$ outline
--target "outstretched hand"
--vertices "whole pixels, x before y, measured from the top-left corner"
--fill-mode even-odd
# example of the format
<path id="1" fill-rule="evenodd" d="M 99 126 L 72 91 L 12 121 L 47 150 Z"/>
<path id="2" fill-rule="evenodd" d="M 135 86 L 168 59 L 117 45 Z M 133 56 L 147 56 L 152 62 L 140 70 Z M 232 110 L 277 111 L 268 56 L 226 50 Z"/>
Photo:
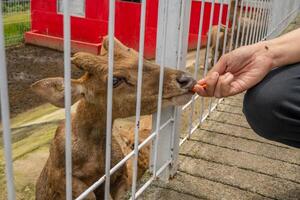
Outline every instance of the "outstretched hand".
<path id="1" fill-rule="evenodd" d="M 214 96 L 218 98 L 230 96 L 240 93 L 252 87 L 262 80 L 272 68 L 273 64 L 273 60 L 272 55 L 269 51 L 269 47 L 263 42 L 252 45 L 241 47 L 229 53 L 222 56 L 215 66 L 210 70 L 207 76 L 203 79 L 198 81 L 193 90 L 202 96 Z M 207 87 L 203 87 L 204 84 Z"/>

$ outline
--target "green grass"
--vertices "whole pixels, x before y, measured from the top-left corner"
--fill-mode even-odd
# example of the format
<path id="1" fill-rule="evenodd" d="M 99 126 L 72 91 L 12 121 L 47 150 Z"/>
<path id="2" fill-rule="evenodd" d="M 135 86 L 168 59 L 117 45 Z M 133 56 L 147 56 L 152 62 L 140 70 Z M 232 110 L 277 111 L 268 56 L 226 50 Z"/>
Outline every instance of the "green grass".
<path id="1" fill-rule="evenodd" d="M 29 11 L 24 11 L 26 12 L 20 12 L 8 14 L 4 15 L 3 19 L 4 25 L 4 30 L 5 42 L 6 46 L 10 46 L 22 42 L 24 38 L 24 33 L 30 29 L 30 15 Z"/>

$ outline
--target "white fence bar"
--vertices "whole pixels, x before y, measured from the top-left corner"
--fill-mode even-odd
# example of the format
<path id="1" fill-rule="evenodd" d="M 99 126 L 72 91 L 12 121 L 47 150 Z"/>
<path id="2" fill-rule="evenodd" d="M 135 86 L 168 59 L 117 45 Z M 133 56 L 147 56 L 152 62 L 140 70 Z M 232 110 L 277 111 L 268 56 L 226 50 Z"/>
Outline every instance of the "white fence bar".
<path id="1" fill-rule="evenodd" d="M 241 27 L 242 16 L 243 14 L 244 0 L 241 0 L 240 9 L 238 23 L 237 34 L 236 39 L 235 48 L 237 48 L 239 44 L 240 31 Z"/>
<path id="2" fill-rule="evenodd" d="M 67 200 L 71 200 L 72 198 L 72 141 L 71 118 L 71 63 L 70 59 L 71 51 L 70 36 L 71 38 L 70 27 L 70 16 L 69 9 L 70 5 L 69 0 L 63 0 L 63 18 L 64 40 L 64 74 L 65 96 L 65 144 L 66 168 L 65 166 L 66 174 L 66 198 Z"/>
<path id="3" fill-rule="evenodd" d="M 208 73 L 209 61 L 211 46 L 210 48 L 211 40 L 212 40 L 211 36 L 213 21 L 215 6 L 215 0 L 212 0 L 211 2 L 210 19 L 209 23 L 208 40 L 206 46 L 205 60 L 204 69 L 204 73 L 203 77 L 205 77 L 207 74 Z M 209 110 L 210 110 L 212 102 L 212 98 L 210 99 Z"/>
<path id="4" fill-rule="evenodd" d="M 197 43 L 196 56 L 195 60 L 194 71 L 194 77 L 195 81 L 197 79 L 198 69 L 200 61 L 200 51 L 202 39 L 202 34 L 203 24 L 204 14 L 205 0 L 202 0 L 201 2 L 201 6 L 199 24 L 198 34 Z M 188 133 L 190 137 L 191 133 L 191 132 L 193 124 L 193 120 L 194 106 L 196 98 L 196 97 L 200 97 L 195 95 L 192 97 L 191 104 L 191 112 L 189 120 L 189 129 Z M 200 105 L 203 107 L 204 107 L 204 105 Z"/>
<path id="5" fill-rule="evenodd" d="M 255 37 L 254 41 L 255 43 L 259 41 L 259 32 L 261 28 L 262 24 L 263 7 L 263 0 L 261 0 L 259 3 L 259 13 L 257 25 L 255 32 Z"/>
<path id="6" fill-rule="evenodd" d="M 111 150 L 112 128 L 112 106 L 113 84 L 113 78 L 114 56 L 114 33 L 115 27 L 114 29 L 115 21 L 115 0 L 109 0 L 109 24 L 108 28 L 109 40 L 109 45 L 108 66 L 109 70 L 108 68 L 107 95 L 107 106 L 106 121 L 107 119 L 106 126 L 106 138 L 105 171 L 105 200 L 109 200 L 110 198 L 110 182 L 111 154 Z"/>
<path id="7" fill-rule="evenodd" d="M 219 39 L 220 39 L 219 37 L 222 17 L 223 11 L 223 1 L 220 1 L 220 8 L 218 21 L 217 30 L 216 41 L 216 45 L 214 55 L 211 55 L 214 57 L 213 61 L 215 61 L 211 64 L 215 65 L 217 63 L 217 59 L 219 55 L 218 56 L 219 52 L 218 50 L 219 48 Z M 209 106 L 209 110 L 211 110 L 214 99 L 214 98 L 213 96 L 210 100 Z M 215 14 L 216 13 L 212 14 L 215 15 Z"/>
<path id="8" fill-rule="evenodd" d="M 245 40 L 244 45 L 248 45 L 248 41 L 250 40 L 250 36 L 249 38 L 251 23 L 252 25 L 253 21 L 252 17 L 254 14 L 253 15 L 254 11 L 253 2 L 251 2 L 253 1 L 249 2 L 249 10 L 250 8 L 249 13 L 250 13 L 248 18 L 249 20 L 248 24 L 247 25 L 246 37 Z"/>
<path id="9" fill-rule="evenodd" d="M 9 108 L 8 89 L 6 62 L 5 54 L 4 37 L 3 23 L 2 12 L 2 3 L 0 0 L 0 77 L 1 107 L 1 111 L 3 131 L 4 154 L 5 160 L 5 171 L 7 190 L 7 194 L 8 200 L 15 200 L 14 176 L 13 172 L 12 153 L 11 139 L 10 116 Z"/>
<path id="10" fill-rule="evenodd" d="M 135 199 L 138 168 L 138 160 L 139 148 L 138 150 L 139 142 L 139 131 L 140 123 L 141 103 L 142 83 L 143 71 L 144 51 L 144 47 L 145 29 L 146 9 L 146 5 L 147 1 L 143 0 L 142 3 L 141 10 L 140 29 L 139 44 L 138 73 L 137 88 L 136 115 L 135 126 L 134 153 L 133 167 L 132 186 L 132 191 L 131 195 L 133 200 Z"/>
<path id="11" fill-rule="evenodd" d="M 215 4 L 215 0 L 212 0 L 211 3 L 210 19 L 209 23 L 208 40 L 206 46 L 206 52 L 204 68 L 204 75 L 205 77 L 208 71 L 209 59 L 210 51 L 211 35 L 213 20 L 214 10 Z"/>
<path id="12" fill-rule="evenodd" d="M 248 17 L 249 1 L 250 0 L 246 0 L 246 4 L 245 9 L 244 19 L 242 33 L 241 39 L 240 46 L 244 45 L 244 40 L 246 32 L 245 34 L 245 32 L 247 24 L 246 24 Z"/>
<path id="13" fill-rule="evenodd" d="M 191 5 L 191 0 L 185 1 L 183 4 L 183 0 L 159 0 L 158 21 L 157 44 L 156 58 L 156 62 L 162 66 L 161 64 L 165 65 L 169 67 L 177 68 L 179 62 L 178 59 L 180 59 L 180 67 L 185 66 L 185 61 L 187 50 L 187 46 L 189 25 L 189 21 Z M 179 124 L 169 124 L 161 133 L 160 132 L 158 141 L 151 150 L 150 168 L 153 172 L 165 164 L 172 156 L 176 163 L 176 159 L 178 150 L 179 136 Z M 158 123 L 162 124 L 166 121 L 171 118 L 177 119 L 179 112 L 175 111 L 175 107 L 170 107 L 163 110 L 161 117 L 159 118 L 159 113 L 153 116 L 153 127 L 157 127 Z M 171 169 L 167 168 L 158 178 L 165 180 L 169 179 L 169 175 L 173 170 L 171 165 Z M 181 30 L 180 22 L 182 21 L 182 14 L 184 16 L 183 30 Z M 182 6 L 184 6 L 184 13 L 182 13 Z M 180 48 L 179 42 L 183 42 Z M 166 31 L 164 31 L 164 26 L 166 26 Z M 157 146 L 157 152 L 154 151 Z M 180 120 L 175 120 L 179 123 Z M 157 155 L 156 160 L 154 155 Z M 171 133 L 175 130 L 174 134 Z M 174 144 L 170 143 L 174 142 Z"/>
<path id="14" fill-rule="evenodd" d="M 222 0 L 220 2 L 221 5 L 220 6 L 219 18 L 218 21 L 217 36 L 216 45 L 215 49 L 216 49 L 214 57 L 214 64 L 213 62 L 214 66 L 217 62 L 217 58 L 219 57 L 219 51 L 218 51 L 220 43 L 220 37 L 219 39 L 221 24 L 222 24 L 222 20 L 224 7 L 224 1 Z"/>
<path id="15" fill-rule="evenodd" d="M 252 44 L 253 43 L 253 39 L 254 31 L 256 24 L 257 20 L 258 2 L 256 1 L 254 2 L 253 13 L 253 17 L 251 22 L 250 31 L 249 39 L 248 40 L 249 44 Z"/>
<path id="16" fill-rule="evenodd" d="M 222 55 L 224 55 L 226 50 L 227 45 L 228 31 L 229 27 L 230 15 L 230 10 L 232 5 L 231 5 L 231 1 L 229 1 L 228 4 L 227 14 L 226 21 L 226 25 L 224 38 L 222 51 Z"/>
<path id="17" fill-rule="evenodd" d="M 266 0 L 263 0 L 263 1 L 262 5 L 263 4 L 262 8 L 263 6 L 262 13 L 261 26 L 259 30 L 259 34 L 258 39 L 259 41 L 263 40 L 263 32 L 265 24 L 266 16 L 266 12 L 267 14 L 266 9 L 267 9 L 266 4 Z"/>
<path id="18" fill-rule="evenodd" d="M 238 0 L 235 0 L 234 11 L 233 16 L 234 14 L 233 18 L 231 30 L 231 35 L 229 47 L 229 51 L 230 51 L 232 50 L 234 37 L 235 31 L 235 26 L 237 14 L 238 2 Z"/>
<path id="19" fill-rule="evenodd" d="M 154 152 L 153 169 L 152 171 L 154 179 L 156 176 L 157 171 L 158 153 L 158 148 L 160 129 L 161 120 L 162 100 L 163 85 L 164 75 L 164 69 L 166 53 L 166 46 L 167 30 L 168 18 L 169 4 L 169 0 L 165 0 L 163 6 L 160 0 L 159 5 L 166 9 L 164 10 L 163 14 L 164 18 L 163 19 L 163 28 L 162 32 L 163 32 L 162 36 L 163 40 L 161 49 L 162 49 L 161 55 L 160 72 L 159 83 L 158 102 L 156 121 L 154 120 L 156 124 L 155 128 L 157 134 L 155 138 L 154 145 Z"/>
<path id="20" fill-rule="evenodd" d="M 267 12 L 264 26 L 263 33 L 264 40 L 268 39 L 267 38 L 268 33 L 270 24 L 271 14 L 271 8 L 272 0 L 267 0 L 267 7 L 266 12 Z"/>
<path id="21" fill-rule="evenodd" d="M 190 21 L 191 10 L 192 0 L 181 0 L 181 6 L 180 4 L 181 9 L 179 18 L 180 20 L 179 28 L 179 32 L 178 47 L 177 52 L 174 52 L 173 59 L 177 60 L 176 69 L 182 70 L 186 70 L 186 59 L 188 48 L 189 29 Z M 171 140 L 170 157 L 171 161 L 169 169 L 170 175 L 172 177 L 177 173 L 178 167 L 179 148 L 180 138 L 181 116 L 182 107 L 174 107 L 174 114 L 173 112 L 174 122 L 172 128 Z M 176 67 L 172 65 L 171 64 L 171 63 L 167 63 L 169 65 L 173 67 Z"/>
<path id="22" fill-rule="evenodd" d="M 259 0 L 257 3 L 257 9 L 255 21 L 253 30 L 252 41 L 251 39 L 252 43 L 255 43 L 256 41 L 256 39 L 257 35 L 256 37 L 258 26 L 260 26 L 259 22 L 260 18 L 261 4 L 261 3 Z"/>

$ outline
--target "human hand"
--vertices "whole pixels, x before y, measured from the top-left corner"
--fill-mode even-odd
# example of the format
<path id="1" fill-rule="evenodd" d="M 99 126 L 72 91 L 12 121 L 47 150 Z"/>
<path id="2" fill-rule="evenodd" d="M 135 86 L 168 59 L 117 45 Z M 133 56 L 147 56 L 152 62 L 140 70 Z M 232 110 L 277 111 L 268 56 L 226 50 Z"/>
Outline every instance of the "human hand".
<path id="1" fill-rule="evenodd" d="M 241 47 L 229 53 L 222 56 L 215 66 L 210 70 L 207 76 L 203 79 L 198 81 L 193 90 L 201 96 L 214 96 L 218 98 L 230 96 L 240 93 L 252 87 L 262 80 L 266 75 L 273 67 L 273 56 L 271 52 L 270 54 L 269 48 L 266 42 L 262 42 L 253 45 Z M 207 87 L 203 87 L 204 84 Z"/>

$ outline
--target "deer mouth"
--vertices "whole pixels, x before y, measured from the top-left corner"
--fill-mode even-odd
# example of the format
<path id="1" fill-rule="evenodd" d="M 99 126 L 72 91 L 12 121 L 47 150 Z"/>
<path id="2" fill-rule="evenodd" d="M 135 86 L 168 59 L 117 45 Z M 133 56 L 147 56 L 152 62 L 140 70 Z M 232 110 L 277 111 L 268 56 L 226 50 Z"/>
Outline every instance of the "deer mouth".
<path id="1" fill-rule="evenodd" d="M 189 102 L 194 94 L 193 92 L 187 92 L 187 93 L 176 95 L 171 97 L 165 98 L 164 99 L 172 103 L 172 104 L 176 106 L 180 106 L 184 105 Z"/>

